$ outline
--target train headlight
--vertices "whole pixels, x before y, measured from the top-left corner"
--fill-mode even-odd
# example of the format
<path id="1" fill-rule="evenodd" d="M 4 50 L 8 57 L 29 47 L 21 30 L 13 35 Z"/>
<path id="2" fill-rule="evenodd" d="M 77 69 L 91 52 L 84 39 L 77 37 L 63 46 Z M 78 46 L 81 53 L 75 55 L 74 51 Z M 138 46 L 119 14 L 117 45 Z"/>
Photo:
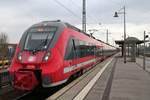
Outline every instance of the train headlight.
<path id="1" fill-rule="evenodd" d="M 43 61 L 44 59 L 44 61 L 48 61 L 50 54 L 50 52 L 48 52 L 44 57 Z"/>
<path id="2" fill-rule="evenodd" d="M 45 56 L 44 60 L 47 61 L 49 57 L 50 56 Z"/>
<path id="3" fill-rule="evenodd" d="M 18 60 L 21 61 L 22 59 L 22 53 L 19 53 L 18 56 Z"/>

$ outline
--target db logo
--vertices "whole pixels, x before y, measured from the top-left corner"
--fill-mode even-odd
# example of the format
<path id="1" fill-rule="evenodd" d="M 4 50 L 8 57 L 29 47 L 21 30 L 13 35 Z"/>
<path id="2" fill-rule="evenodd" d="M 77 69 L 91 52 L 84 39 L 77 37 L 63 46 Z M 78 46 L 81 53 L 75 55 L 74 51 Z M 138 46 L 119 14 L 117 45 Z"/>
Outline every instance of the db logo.
<path id="1" fill-rule="evenodd" d="M 34 56 L 30 56 L 28 60 L 30 62 L 35 61 L 35 57 Z"/>

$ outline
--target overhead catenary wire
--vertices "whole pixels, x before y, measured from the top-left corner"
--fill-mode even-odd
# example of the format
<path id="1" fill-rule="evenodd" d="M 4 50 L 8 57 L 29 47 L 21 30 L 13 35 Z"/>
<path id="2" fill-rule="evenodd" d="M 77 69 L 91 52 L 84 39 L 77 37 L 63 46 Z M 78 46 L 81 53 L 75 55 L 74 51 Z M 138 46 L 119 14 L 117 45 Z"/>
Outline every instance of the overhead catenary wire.
<path id="1" fill-rule="evenodd" d="M 92 12 L 91 11 L 89 16 L 88 13 L 86 16 L 88 16 L 88 18 L 92 19 L 94 22 L 98 22 L 99 21 L 95 15 L 94 16 Z M 77 3 L 72 0 L 68 0 L 70 1 L 77 7 L 75 8 L 79 8 L 77 9 L 82 11 L 82 7 L 77 4 Z"/>
<path id="2" fill-rule="evenodd" d="M 54 0 L 55 2 L 66 10 L 71 14 L 77 18 L 77 19 L 81 19 L 81 17 L 82 16 L 78 15 L 71 10 L 69 9 L 71 8 L 66 7 L 64 4 L 57 0 Z M 93 20 L 94 22 L 98 22 L 98 19 L 97 21 L 96 16 L 94 16 L 91 14 L 86 16 L 89 16 L 87 17 Z M 82 11 L 82 7 L 80 6 L 72 0 L 70 0 L 75 6 L 76 4 L 76 8 L 79 8 L 77 9 Z M 91 12 L 90 11 L 90 13 L 91 13 Z"/>
<path id="3" fill-rule="evenodd" d="M 58 4 L 58 5 L 62 7 L 68 12 L 74 16 L 78 21 L 81 20 L 81 15 L 78 14 L 71 10 L 70 8 L 65 5 L 63 4 L 65 3 L 63 3 L 58 0 L 54 0 L 54 2 Z M 88 18 L 90 18 L 91 21 L 95 23 L 99 23 L 99 19 L 98 21 L 96 14 L 95 16 L 90 10 L 90 14 L 87 14 Z M 82 7 L 78 4 L 72 0 L 68 1 L 71 2 L 72 2 L 73 6 L 77 6 L 76 7 L 79 11 L 77 12 L 82 11 Z M 89 23 L 93 24 L 91 22 L 86 24 L 91 24 Z M 81 23 L 80 22 L 80 24 L 81 24 Z"/>
<path id="4" fill-rule="evenodd" d="M 80 17 L 67 7 L 63 4 L 57 0 L 52 0 L 54 1 L 59 5 L 65 9 L 67 11 L 78 19 L 82 18 Z"/>

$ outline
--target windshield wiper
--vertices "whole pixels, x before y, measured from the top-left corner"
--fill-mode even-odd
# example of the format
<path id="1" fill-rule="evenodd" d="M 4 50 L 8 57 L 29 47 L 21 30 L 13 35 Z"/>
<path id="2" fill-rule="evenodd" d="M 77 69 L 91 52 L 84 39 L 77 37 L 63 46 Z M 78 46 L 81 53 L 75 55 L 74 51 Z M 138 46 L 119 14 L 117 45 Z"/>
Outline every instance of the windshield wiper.
<path id="1" fill-rule="evenodd" d="M 48 42 L 48 38 L 49 34 L 47 34 L 47 36 L 45 40 L 43 41 L 38 45 L 36 46 L 38 47 L 36 47 L 32 50 L 33 52 L 34 53 L 42 49 L 38 49 L 42 47 L 41 46 L 46 46 L 47 42 Z M 43 45 L 43 44 L 44 44 L 45 45 Z"/>

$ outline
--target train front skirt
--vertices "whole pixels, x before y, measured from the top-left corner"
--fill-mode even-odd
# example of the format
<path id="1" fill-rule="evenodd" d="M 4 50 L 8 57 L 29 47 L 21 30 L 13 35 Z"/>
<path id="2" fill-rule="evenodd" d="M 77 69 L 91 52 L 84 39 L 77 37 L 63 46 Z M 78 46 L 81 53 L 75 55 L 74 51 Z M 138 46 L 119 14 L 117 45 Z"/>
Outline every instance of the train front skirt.
<path id="1" fill-rule="evenodd" d="M 37 86 L 38 86 L 39 83 L 38 80 L 37 80 L 35 75 L 34 72 L 30 71 L 19 71 L 15 73 L 15 76 L 14 83 L 13 83 L 15 88 L 17 89 L 28 90 L 32 90 Z"/>

